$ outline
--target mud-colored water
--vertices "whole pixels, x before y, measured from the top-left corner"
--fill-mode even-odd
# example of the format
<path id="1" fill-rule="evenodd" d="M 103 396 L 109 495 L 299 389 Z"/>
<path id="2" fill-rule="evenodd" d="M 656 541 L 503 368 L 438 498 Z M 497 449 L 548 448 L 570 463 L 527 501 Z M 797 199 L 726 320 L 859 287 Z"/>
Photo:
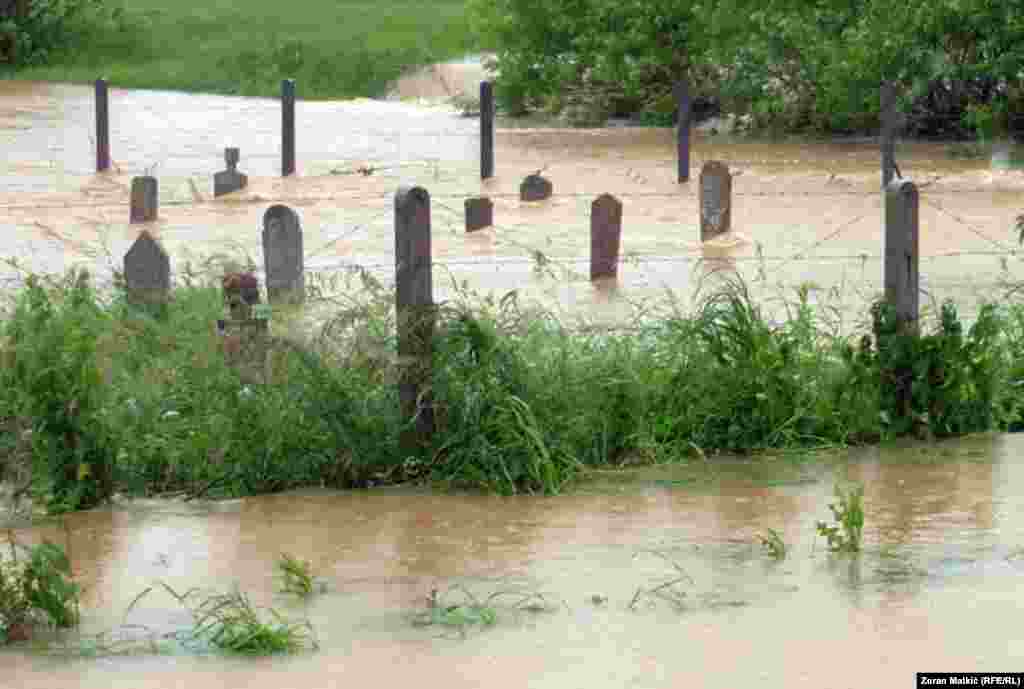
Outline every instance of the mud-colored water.
<path id="1" fill-rule="evenodd" d="M 260 265 L 260 216 L 272 202 L 286 202 L 297 209 L 304 227 L 307 270 L 331 274 L 353 263 L 365 264 L 386 281 L 393 275 L 393 195 L 399 183 L 422 184 L 432 193 L 436 288 L 443 298 L 457 281 L 486 292 L 516 290 L 574 314 L 615 319 L 671 289 L 686 303 L 704 274 L 716 266 L 738 271 L 767 296 L 792 295 L 794 286 L 807 281 L 821 288 L 811 293 L 837 302 L 848 312 L 881 289 L 882 223 L 877 147 L 870 143 L 779 143 L 738 141 L 697 133 L 694 142 L 692 181 L 676 184 L 672 130 L 627 128 L 588 130 L 498 128 L 495 178 L 481 182 L 478 164 L 478 122 L 461 118 L 451 108 L 391 101 L 305 102 L 298 103 L 298 177 L 279 178 L 279 104 L 273 100 L 112 89 L 111 98 L 112 173 L 94 174 L 92 88 L 8 81 L 0 84 L 0 249 L 38 270 L 62 270 L 76 264 L 90 264 L 99 275 L 108 275 L 141 229 L 127 223 L 130 177 L 150 171 L 160 179 L 160 220 L 150 226 L 172 255 L 173 269 L 216 252 L 246 253 Z M 956 297 L 968 314 L 979 298 L 998 296 L 998 279 L 1021 277 L 1013 225 L 1021 207 L 1024 171 L 986 161 L 953 160 L 942 144 L 904 143 L 897 154 L 902 172 L 922 186 L 921 282 L 931 298 Z M 624 200 L 622 262 L 615 291 L 588 283 L 589 203 L 606 191 Z M 700 164 L 709 159 L 726 160 L 734 172 L 733 234 L 706 245 L 699 243 L 697 189 Z M 247 190 L 213 200 L 212 175 L 223 167 L 223 147 L 241 147 L 241 170 L 250 176 Z M 468 236 L 463 230 L 463 199 L 487 193 L 495 202 L 495 227 Z M 519 203 L 518 186 L 524 175 L 543 168 L 554 184 L 555 197 L 543 203 Z M 553 261 L 554 277 L 535 270 L 537 251 Z M 3 266 L 0 279 L 16 273 Z"/>
<path id="2" fill-rule="evenodd" d="M 188 628 L 188 617 L 168 595 L 150 594 L 124 617 L 134 597 L 159 579 L 180 591 L 192 586 L 225 591 L 237 585 L 258 603 L 310 619 L 322 649 L 284 660 L 242 660 L 186 654 L 74 659 L 54 650 L 49 656 L 17 647 L 0 652 L 0 687 L 194 687 L 326 687 L 359 685 L 477 687 L 737 687 L 910 687 L 917 671 L 1002 671 L 1019 669 L 1024 650 L 1019 621 L 1024 610 L 1024 509 L 1021 436 L 984 436 L 955 442 L 835 453 L 831 461 L 764 458 L 600 474 L 572 495 L 551 498 L 442 496 L 399 490 L 341 493 L 312 491 L 204 505 L 149 500 L 67 517 L 59 524 L 15 531 L 23 542 L 51 539 L 67 545 L 85 590 L 83 636 L 113 629 L 122 639 L 143 633 L 167 633 Z M 461 583 L 479 596 L 516 587 L 539 591 L 565 604 L 546 614 L 500 610 L 497 625 L 460 639 L 409 623 L 433 588 L 442 591 Z M 816 520 L 828 520 L 833 484 L 850 481 L 865 483 L 864 551 L 858 556 L 830 555 L 813 535 Z M 282 549 L 311 561 L 328 589 L 302 606 L 275 592 L 274 560 Z M 682 608 L 648 595 L 630 607 L 638 588 L 648 589 L 675 576 L 671 560 L 693 580 L 679 585 Z M 785 560 L 771 560 L 755 541 L 769 527 L 782 533 L 790 551 Z M 80 647 L 73 636 L 62 639 L 68 649 Z"/>

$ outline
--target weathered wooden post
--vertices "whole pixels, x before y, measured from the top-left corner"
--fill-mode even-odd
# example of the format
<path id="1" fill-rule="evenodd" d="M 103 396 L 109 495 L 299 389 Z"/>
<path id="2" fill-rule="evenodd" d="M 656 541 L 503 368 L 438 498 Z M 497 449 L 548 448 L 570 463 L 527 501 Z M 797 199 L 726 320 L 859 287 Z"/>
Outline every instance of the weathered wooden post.
<path id="1" fill-rule="evenodd" d="M 880 118 L 881 122 L 880 137 L 882 177 L 882 188 L 886 189 L 895 176 L 895 140 L 898 127 L 898 120 L 896 90 L 892 82 L 887 81 L 882 84 L 880 91 Z"/>
<path id="2" fill-rule="evenodd" d="M 884 274 L 885 300 L 896 320 L 895 336 L 917 335 L 919 311 L 919 193 L 917 188 L 910 180 L 891 181 L 885 188 L 885 255 Z M 892 388 L 897 402 L 897 412 L 906 419 L 911 412 L 913 369 L 913 359 L 904 361 L 901 370 L 882 370 L 883 384 Z M 880 351 L 886 346 L 880 333 L 876 332 Z"/>
<path id="3" fill-rule="evenodd" d="M 95 86 L 96 147 L 96 166 L 97 172 L 103 172 L 110 168 L 109 118 L 108 82 L 105 78 L 96 79 Z"/>
<path id="4" fill-rule="evenodd" d="M 687 182 L 690 176 L 690 145 L 691 123 L 691 104 L 688 81 L 684 79 L 676 83 L 674 87 L 674 93 L 677 105 L 678 120 L 677 147 L 678 183 Z"/>
<path id="5" fill-rule="evenodd" d="M 495 110 L 493 84 L 489 81 L 481 81 L 480 86 L 480 147 L 481 179 L 487 179 L 494 176 L 494 120 Z"/>
<path id="6" fill-rule="evenodd" d="M 158 314 L 162 313 L 169 296 L 170 286 L 170 263 L 169 256 L 156 239 L 148 231 L 142 231 L 124 257 L 124 278 L 129 302 Z"/>
<path id="7" fill-rule="evenodd" d="M 727 164 L 719 161 L 709 161 L 702 166 L 699 183 L 700 205 L 700 236 L 702 243 L 731 230 L 731 203 L 732 177 Z"/>
<path id="8" fill-rule="evenodd" d="M 296 154 L 295 145 L 295 79 L 285 79 L 281 81 L 282 119 L 282 176 L 286 177 L 295 173 Z"/>
<path id="9" fill-rule="evenodd" d="M 141 223 L 155 221 L 158 216 L 158 183 L 156 178 L 151 176 L 133 177 L 131 188 L 130 201 L 130 224 Z"/>
<path id="10" fill-rule="evenodd" d="M 399 187 L 395 197 L 396 314 L 397 318 L 399 396 L 401 413 L 404 420 L 412 424 L 403 431 L 401 442 L 404 452 L 417 454 L 430 442 L 434 427 L 434 415 L 431 389 L 433 342 L 435 314 L 432 292 L 431 226 L 429 193 L 421 187 Z"/>
<path id="11" fill-rule="evenodd" d="M 617 271 L 620 249 L 622 214 L 622 203 L 611 194 L 603 194 L 592 202 L 591 213 L 591 253 L 590 276 L 591 281 L 617 277 Z"/>
<path id="12" fill-rule="evenodd" d="M 285 303 L 298 304 L 304 302 L 305 292 L 303 238 L 299 217 L 293 209 L 284 205 L 273 205 L 264 213 L 262 239 L 268 299 L 271 303 Z"/>

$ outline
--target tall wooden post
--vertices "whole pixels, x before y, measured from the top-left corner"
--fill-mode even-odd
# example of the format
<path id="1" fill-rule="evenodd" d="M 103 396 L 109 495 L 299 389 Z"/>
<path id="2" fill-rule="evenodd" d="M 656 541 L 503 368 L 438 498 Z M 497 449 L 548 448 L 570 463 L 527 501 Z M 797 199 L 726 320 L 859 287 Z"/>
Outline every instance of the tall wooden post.
<path id="1" fill-rule="evenodd" d="M 109 116 L 108 84 L 105 78 L 96 79 L 95 86 L 96 147 L 96 166 L 97 172 L 103 172 L 110 168 Z"/>
<path id="2" fill-rule="evenodd" d="M 487 179 L 494 176 L 494 119 L 495 111 L 493 85 L 490 81 L 481 81 L 480 86 L 480 153 L 481 179 Z"/>
<path id="3" fill-rule="evenodd" d="M 288 176 L 294 174 L 296 161 L 295 140 L 295 79 L 284 79 L 281 84 L 282 94 L 281 98 L 282 102 L 282 176 Z"/>

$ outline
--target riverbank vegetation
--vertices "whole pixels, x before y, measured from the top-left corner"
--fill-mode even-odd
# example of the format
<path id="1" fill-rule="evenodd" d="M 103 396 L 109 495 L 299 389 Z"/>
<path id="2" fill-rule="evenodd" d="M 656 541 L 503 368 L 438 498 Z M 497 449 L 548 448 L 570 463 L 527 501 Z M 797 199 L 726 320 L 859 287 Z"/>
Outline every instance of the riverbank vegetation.
<path id="1" fill-rule="evenodd" d="M 590 468 L 792 448 L 815 448 L 876 441 L 908 433 L 943 436 L 1020 426 L 1024 352 L 1024 307 L 986 305 L 967 329 L 949 303 L 913 339 L 895 329 L 886 309 L 878 307 L 858 335 L 830 331 L 802 291 L 782 324 L 769 322 L 741 282 L 729 283 L 707 294 L 695 314 L 674 313 L 618 331 L 574 329 L 508 298 L 453 301 L 440 309 L 432 388 L 438 430 L 421 453 L 404 453 L 399 439 L 410 420 L 400 417 L 396 379 L 393 292 L 364 276 L 362 293 L 330 307 L 330 316 L 312 331 L 277 318 L 272 371 L 256 385 L 227 363 L 214 324 L 224 311 L 218 280 L 192 280 L 177 287 L 163 317 L 133 309 L 119 292 L 97 292 L 81 274 L 58 280 L 30 279 L 0 324 L 0 466 L 8 477 L 29 476 L 20 488 L 56 512 L 89 507 L 116 491 L 138 494 L 183 493 L 189 497 L 240 496 L 314 485 L 349 487 L 415 481 L 501 493 L 555 493 Z M 894 378 L 910 383 L 910 398 L 898 399 L 882 381 Z"/>
<path id="2" fill-rule="evenodd" d="M 912 136 L 962 137 L 1024 130 L 1024 16 L 1019 4 L 986 0 L 913 0 L 896 5 L 882 0 L 801 2 L 785 0 L 717 0 L 709 2 L 586 0 L 467 0 L 471 22 L 483 45 L 496 51 L 500 76 L 497 93 L 505 107 L 514 112 L 536 107 L 559 112 L 572 100 L 585 102 L 592 120 L 640 113 L 652 121 L 669 123 L 674 115 L 673 82 L 684 75 L 691 81 L 696 115 L 718 111 L 746 115 L 752 127 L 846 133 L 877 130 L 880 80 L 894 80 L 902 94 L 902 111 L 908 114 L 906 133 Z"/>
<path id="3" fill-rule="evenodd" d="M 296 78 L 300 99 L 320 99 L 383 95 L 386 85 L 408 68 L 459 57 L 473 49 L 461 0 L 385 0 L 372 6 L 355 0 L 307 0 L 299 5 L 260 0 L 239 4 L 182 0 L 172 3 L 149 0 L 13 0 L 21 9 L 0 23 L 0 37 L 18 46 L 17 51 L 0 51 L 0 70 L 22 79 L 86 83 L 104 75 L 114 86 L 268 97 L 280 96 L 280 79 Z"/>

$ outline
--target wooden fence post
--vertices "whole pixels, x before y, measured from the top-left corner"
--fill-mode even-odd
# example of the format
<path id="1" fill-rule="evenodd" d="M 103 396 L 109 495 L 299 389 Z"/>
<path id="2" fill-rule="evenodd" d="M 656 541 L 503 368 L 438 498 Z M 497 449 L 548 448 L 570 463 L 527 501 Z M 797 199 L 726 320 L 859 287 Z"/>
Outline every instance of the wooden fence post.
<path id="1" fill-rule="evenodd" d="M 403 422 L 413 422 L 402 432 L 401 443 L 404 452 L 417 455 L 430 442 L 434 427 L 434 414 L 431 389 L 432 377 L 432 362 L 435 315 L 432 292 L 431 225 L 429 192 L 420 187 L 399 187 L 395 197 L 396 316 L 397 314 L 399 398 Z"/>
<path id="2" fill-rule="evenodd" d="M 286 79 L 281 81 L 282 119 L 282 176 L 286 177 L 294 174 L 296 161 L 295 140 L 295 79 Z"/>
<path id="3" fill-rule="evenodd" d="M 95 86 L 96 147 L 96 166 L 97 172 L 106 171 L 110 166 L 109 117 L 108 83 L 105 78 L 96 79 Z"/>
<path id="4" fill-rule="evenodd" d="M 493 85 L 490 81 L 481 81 L 480 86 L 480 149 L 481 179 L 487 179 L 494 176 L 494 119 L 495 111 Z"/>
<path id="5" fill-rule="evenodd" d="M 895 336 L 917 335 L 919 311 L 919 193 L 916 185 L 907 180 L 891 181 L 885 189 L 885 258 L 884 273 L 885 301 L 893 309 L 897 327 Z M 904 362 L 898 370 L 884 369 L 882 373 L 883 386 L 889 386 L 896 399 L 896 413 L 905 418 L 911 414 L 913 370 L 913 359 Z M 885 345 L 879 337 L 878 347 L 881 351 Z"/>
<path id="6" fill-rule="evenodd" d="M 880 133 L 882 188 L 886 189 L 895 176 L 895 139 L 898 126 L 898 114 L 895 109 L 897 105 L 895 88 L 892 82 L 887 81 L 882 84 L 880 91 L 880 112 L 881 126 Z"/>
<path id="7" fill-rule="evenodd" d="M 684 79 L 675 84 L 674 93 L 677 105 L 678 118 L 677 147 L 678 183 L 687 182 L 690 176 L 690 144 L 691 122 L 691 102 L 688 81 Z"/>

